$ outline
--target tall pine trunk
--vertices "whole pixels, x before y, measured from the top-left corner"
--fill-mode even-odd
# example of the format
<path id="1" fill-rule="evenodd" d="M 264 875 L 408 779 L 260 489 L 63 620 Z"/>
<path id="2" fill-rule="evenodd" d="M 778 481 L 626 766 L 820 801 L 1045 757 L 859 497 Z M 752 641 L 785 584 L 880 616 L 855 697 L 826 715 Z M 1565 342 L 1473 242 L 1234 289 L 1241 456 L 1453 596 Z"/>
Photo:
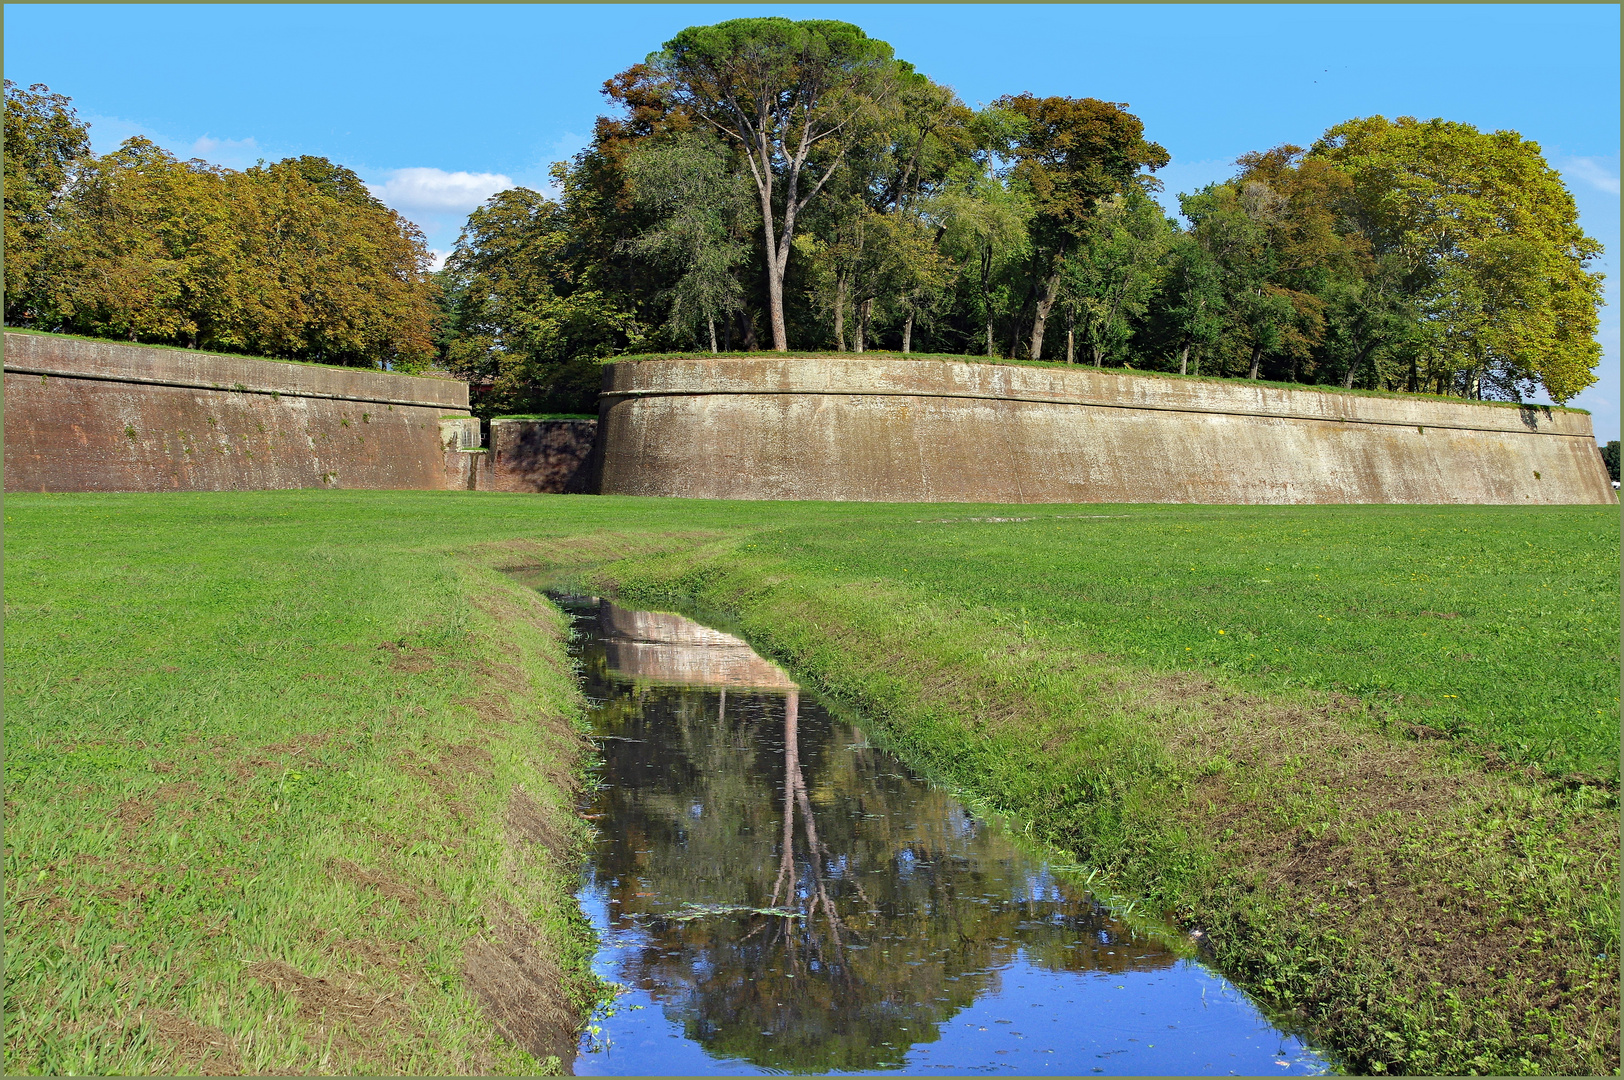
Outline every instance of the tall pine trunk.
<path id="1" fill-rule="evenodd" d="M 906 316 L 903 328 L 902 335 L 901 352 L 906 355 L 910 353 L 911 349 L 911 339 L 914 322 L 914 313 L 911 307 L 910 307 Z"/>
<path id="2" fill-rule="evenodd" d="M 711 351 L 715 353 L 719 351 L 714 316 L 707 315 L 707 324 Z"/>
<path id="3" fill-rule="evenodd" d="M 1180 374 L 1184 375 L 1188 374 L 1188 360 L 1190 349 L 1189 343 L 1185 343 L 1182 347 L 1179 354 L 1180 368 Z"/>
<path id="4" fill-rule="evenodd" d="M 868 341 L 873 299 L 868 297 L 859 303 L 857 309 L 857 321 L 854 333 L 855 341 L 854 351 L 858 353 L 864 353 Z"/>

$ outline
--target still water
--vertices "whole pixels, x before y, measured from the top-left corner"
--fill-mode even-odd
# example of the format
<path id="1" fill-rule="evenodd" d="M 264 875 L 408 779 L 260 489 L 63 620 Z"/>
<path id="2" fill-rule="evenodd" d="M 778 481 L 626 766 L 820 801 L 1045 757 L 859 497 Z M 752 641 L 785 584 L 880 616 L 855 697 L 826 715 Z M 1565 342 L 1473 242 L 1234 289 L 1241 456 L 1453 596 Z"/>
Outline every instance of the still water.
<path id="1" fill-rule="evenodd" d="M 679 616 L 629 610 L 597 598 L 549 594 L 572 615 L 601 764 L 588 812 L 600 832 L 581 892 L 581 904 L 602 937 L 596 971 L 626 988 L 610 1015 L 596 1017 L 573 1066 L 577 1074 L 665 1075 L 786 1073 L 1031 1074 L 1297 1074 L 1326 1072 L 1326 1062 L 1272 1024 L 1229 982 L 1112 917 L 1075 882 L 1062 880 L 1044 861 L 832 715 L 741 640 Z"/>

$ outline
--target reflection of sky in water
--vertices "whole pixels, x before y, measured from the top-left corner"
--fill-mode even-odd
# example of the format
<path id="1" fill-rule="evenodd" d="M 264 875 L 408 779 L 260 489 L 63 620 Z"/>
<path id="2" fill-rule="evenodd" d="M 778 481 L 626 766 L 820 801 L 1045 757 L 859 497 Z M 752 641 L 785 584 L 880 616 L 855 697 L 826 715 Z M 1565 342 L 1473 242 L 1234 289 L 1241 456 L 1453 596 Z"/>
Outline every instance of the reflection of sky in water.
<path id="1" fill-rule="evenodd" d="M 603 939 L 595 964 L 601 976 L 629 987 L 573 1064 L 578 1074 L 660 1075 L 757 1073 L 1288 1074 L 1323 1071 L 1324 1063 L 1271 1025 L 1227 982 L 1120 923 L 991 826 L 795 692 L 789 679 L 733 639 L 674 617 L 569 602 L 589 639 L 577 644 L 604 762 L 593 807 L 602 836 L 581 893 L 582 906 Z M 791 856 L 783 858 L 785 817 L 791 825 Z"/>

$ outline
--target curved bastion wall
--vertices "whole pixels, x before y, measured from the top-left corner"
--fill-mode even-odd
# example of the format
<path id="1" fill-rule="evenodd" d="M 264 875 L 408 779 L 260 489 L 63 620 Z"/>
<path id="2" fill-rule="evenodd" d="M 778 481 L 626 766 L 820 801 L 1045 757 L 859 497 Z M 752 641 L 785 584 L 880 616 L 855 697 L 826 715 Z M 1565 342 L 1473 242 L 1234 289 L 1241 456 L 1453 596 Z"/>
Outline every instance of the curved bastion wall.
<path id="1" fill-rule="evenodd" d="M 479 424 L 469 413 L 468 385 L 459 381 L 7 331 L 4 335 L 4 487 L 6 491 L 200 491 L 323 487 L 397 489 L 477 488 Z"/>
<path id="2" fill-rule="evenodd" d="M 1153 502 L 1239 504 L 1407 503 L 1514 504 L 1615 503 L 1587 413 L 1541 407 L 1374 396 L 1266 386 L 1242 381 L 1157 377 L 1113 371 L 913 359 L 838 358 L 662 359 L 608 365 L 598 424 L 599 489 L 602 493 L 732 499 L 972 502 Z"/>

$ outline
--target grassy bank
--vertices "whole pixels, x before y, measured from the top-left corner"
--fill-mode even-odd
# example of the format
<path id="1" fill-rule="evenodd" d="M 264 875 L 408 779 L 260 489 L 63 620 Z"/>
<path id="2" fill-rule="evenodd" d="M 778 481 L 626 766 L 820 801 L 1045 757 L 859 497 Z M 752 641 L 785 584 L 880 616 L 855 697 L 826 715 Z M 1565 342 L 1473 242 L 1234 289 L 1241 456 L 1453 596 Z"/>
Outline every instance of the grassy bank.
<path id="1" fill-rule="evenodd" d="M 532 1072 L 571 1056 L 579 1009 L 597 993 L 586 967 L 592 942 L 571 896 L 578 702 L 557 612 L 498 573 L 447 554 L 304 535 L 305 516 L 271 499 L 199 499 L 7 500 L 5 805 L 6 813 L 6 1072 L 333 1072 Z"/>
<path id="2" fill-rule="evenodd" d="M 753 641 L 881 724 L 906 755 L 1096 867 L 1116 892 L 1150 898 L 1204 936 L 1216 961 L 1271 1005 L 1296 1010 L 1331 1049 L 1366 1071 L 1611 1071 L 1617 1067 L 1618 516 L 1608 509 L 1483 508 L 978 507 L 720 503 L 446 493 L 291 492 L 176 496 L 32 496 L 7 499 L 7 1060 L 10 1070 L 145 1071 L 236 1061 L 248 1068 L 530 1069 L 480 982 L 480 956 L 497 965 L 517 917 L 543 929 L 567 971 L 579 972 L 579 936 L 554 863 L 524 856 L 523 821 L 549 851 L 568 847 L 572 699 L 552 615 L 488 568 L 572 565 L 655 604 L 683 596 L 735 614 Z M 319 979 L 351 1005 L 316 1008 Z M 361 998 L 388 1006 L 374 1035 Z M 521 784 L 536 812 L 512 809 Z"/>

